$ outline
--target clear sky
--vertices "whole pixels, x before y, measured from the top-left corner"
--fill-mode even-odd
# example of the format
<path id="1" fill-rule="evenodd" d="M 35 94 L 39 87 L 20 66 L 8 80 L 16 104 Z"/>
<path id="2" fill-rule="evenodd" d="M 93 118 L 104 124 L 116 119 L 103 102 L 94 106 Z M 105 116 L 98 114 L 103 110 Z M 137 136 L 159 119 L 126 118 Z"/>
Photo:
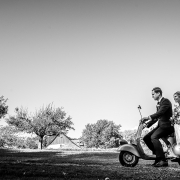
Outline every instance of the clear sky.
<path id="1" fill-rule="evenodd" d="M 53 102 L 56 107 L 63 107 L 67 114 L 71 116 L 74 124 L 75 131 L 70 131 L 68 135 L 75 138 L 80 137 L 86 124 L 91 123 L 95 123 L 100 119 L 105 119 L 113 121 L 117 124 L 121 124 L 122 130 L 127 129 L 131 129 L 137 126 L 140 118 L 137 106 L 141 104 L 143 117 L 155 112 L 155 107 L 156 103 L 151 96 L 151 89 L 157 86 L 161 87 L 163 91 L 163 96 L 169 98 L 174 105 L 173 93 L 180 90 L 180 85 L 179 81 L 180 75 L 180 0 L 116 0 L 0 0 L 0 65 L 1 73 L 0 84 L 1 82 L 0 94 L 8 98 L 9 114 L 13 114 L 15 107 L 26 107 L 31 113 L 42 106 Z"/>

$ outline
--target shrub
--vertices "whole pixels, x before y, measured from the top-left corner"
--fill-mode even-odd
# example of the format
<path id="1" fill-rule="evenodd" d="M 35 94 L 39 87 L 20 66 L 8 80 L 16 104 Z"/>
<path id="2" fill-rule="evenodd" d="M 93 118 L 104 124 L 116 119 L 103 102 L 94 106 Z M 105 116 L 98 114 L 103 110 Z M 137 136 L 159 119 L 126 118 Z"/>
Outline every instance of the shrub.
<path id="1" fill-rule="evenodd" d="M 29 138 L 29 136 L 26 140 L 26 147 L 32 149 L 37 149 L 38 147 L 38 143 L 37 138 Z"/>
<path id="2" fill-rule="evenodd" d="M 19 134 L 16 130 L 16 129 L 10 126 L 5 126 L 0 128 L 0 147 L 18 148 L 24 149 L 27 148 L 34 149 L 38 148 L 37 137 L 29 138 L 31 137 L 21 137 L 17 134 Z"/>

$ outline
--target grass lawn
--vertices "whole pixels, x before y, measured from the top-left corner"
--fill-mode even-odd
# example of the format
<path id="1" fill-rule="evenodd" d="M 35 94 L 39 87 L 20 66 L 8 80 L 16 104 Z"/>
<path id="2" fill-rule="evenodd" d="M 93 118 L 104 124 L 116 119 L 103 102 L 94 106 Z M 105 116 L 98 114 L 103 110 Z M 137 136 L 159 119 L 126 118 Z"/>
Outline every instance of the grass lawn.
<path id="1" fill-rule="evenodd" d="M 159 168 L 151 167 L 152 161 L 140 160 L 137 166 L 129 168 L 121 166 L 119 162 L 119 152 L 113 152 L 77 151 L 45 150 L 16 150 L 0 149 L 0 179 L 31 179 L 36 180 L 43 179 L 58 180 L 62 179 L 75 180 L 84 180 L 88 179 L 97 180 L 105 180 L 107 177 L 111 180 L 117 180 L 125 179 L 129 180 L 136 179 L 162 179 L 171 180 L 180 179 L 180 166 L 176 163 L 169 162 L 169 167 Z"/>

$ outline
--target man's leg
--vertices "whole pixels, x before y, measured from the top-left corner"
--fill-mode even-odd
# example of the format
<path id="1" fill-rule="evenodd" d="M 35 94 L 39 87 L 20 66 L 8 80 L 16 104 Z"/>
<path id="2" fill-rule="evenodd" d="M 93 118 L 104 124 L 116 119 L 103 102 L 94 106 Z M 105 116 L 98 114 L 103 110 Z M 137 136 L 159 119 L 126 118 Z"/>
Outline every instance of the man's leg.
<path id="1" fill-rule="evenodd" d="M 155 151 L 157 159 L 160 160 L 166 161 L 165 160 L 165 156 L 163 150 L 162 145 L 159 139 L 163 137 L 165 137 L 172 133 L 173 131 L 173 129 L 169 128 L 164 128 L 158 127 L 151 136 L 151 140 L 154 146 Z"/>
<path id="2" fill-rule="evenodd" d="M 155 153 L 155 151 L 154 146 L 151 140 L 152 133 L 153 134 L 156 130 L 158 128 L 156 128 L 154 129 L 144 136 L 143 140 L 149 149 L 151 150 L 154 155 Z"/>

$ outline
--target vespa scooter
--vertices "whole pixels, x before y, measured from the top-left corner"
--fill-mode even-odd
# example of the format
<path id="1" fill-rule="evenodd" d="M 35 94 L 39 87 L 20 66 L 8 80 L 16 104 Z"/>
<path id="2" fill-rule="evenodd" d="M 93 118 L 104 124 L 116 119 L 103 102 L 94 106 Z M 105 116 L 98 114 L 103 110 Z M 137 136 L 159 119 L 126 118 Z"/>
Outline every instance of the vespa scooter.
<path id="1" fill-rule="evenodd" d="M 122 166 L 131 167 L 133 167 L 137 165 L 139 161 L 139 159 L 150 160 L 155 160 L 156 156 L 154 155 L 149 155 L 145 153 L 141 145 L 141 136 L 143 129 L 143 122 L 141 121 L 140 120 L 139 124 L 135 137 L 130 144 L 126 141 L 123 141 L 123 145 L 120 146 L 119 150 L 120 152 L 119 157 L 119 161 Z M 168 147 L 168 151 L 166 153 L 165 151 L 166 159 L 174 161 L 174 158 L 176 163 L 177 161 L 180 166 L 180 145 L 178 145 L 176 144 L 176 140 L 174 136 L 163 137 L 162 139 Z M 139 104 L 138 109 L 139 110 L 142 120 L 141 110 L 140 112 L 141 107 Z M 168 146 L 169 144 L 170 142 L 170 146 Z M 169 153 L 170 152 L 172 153 Z"/>

